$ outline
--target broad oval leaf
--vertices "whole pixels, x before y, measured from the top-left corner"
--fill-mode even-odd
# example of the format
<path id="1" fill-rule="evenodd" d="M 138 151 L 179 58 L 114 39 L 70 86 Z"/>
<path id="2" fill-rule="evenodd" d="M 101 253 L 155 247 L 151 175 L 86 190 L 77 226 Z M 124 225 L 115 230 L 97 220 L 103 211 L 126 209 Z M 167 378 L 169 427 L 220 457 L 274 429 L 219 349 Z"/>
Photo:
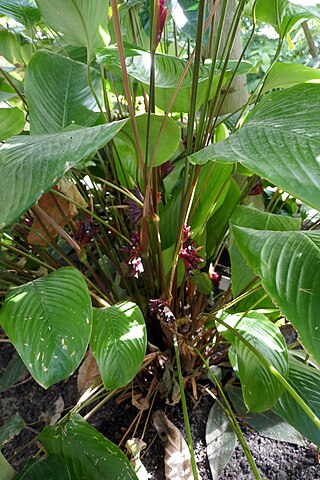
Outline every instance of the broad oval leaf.
<path id="1" fill-rule="evenodd" d="M 29 208 L 45 193 L 58 182 L 64 173 L 100 148 L 108 142 L 120 131 L 126 120 L 122 120 L 111 124 L 52 134 L 33 136 L 23 136 L 13 137 L 0 147 L 0 168 L 1 172 L 0 185 L 0 229 L 14 222 L 24 212 Z"/>
<path id="2" fill-rule="evenodd" d="M 26 424 L 23 418 L 17 413 L 16 414 L 9 418 L 0 429 L 0 447 L 2 448 L 5 444 L 9 442 L 15 437 L 20 434 L 20 433 L 26 426 Z"/>
<path id="3" fill-rule="evenodd" d="M 299 198 L 319 210 L 320 206 L 320 169 L 319 165 L 320 157 L 320 84 L 305 83 L 293 87 L 289 89 L 272 93 L 264 97 L 258 105 L 252 109 L 248 118 L 241 129 L 227 139 L 197 152 L 189 157 L 190 162 L 194 164 L 204 164 L 211 160 L 226 163 L 239 162 L 260 176 L 267 179 L 292 195 Z"/>
<path id="4" fill-rule="evenodd" d="M 0 467 L 2 478 L 4 480 L 14 480 L 16 477 L 16 473 L 12 467 L 1 452 L 0 450 Z"/>
<path id="5" fill-rule="evenodd" d="M 137 480 L 137 477 L 132 468 L 129 461 L 119 448 L 106 438 L 87 422 L 79 414 L 72 414 L 56 425 L 47 427 L 40 433 L 40 440 L 49 454 L 55 453 L 61 455 L 64 459 L 70 471 L 72 479 L 101 480 L 118 480 L 122 479 L 129 480 Z"/>
<path id="6" fill-rule="evenodd" d="M 0 108 L 0 141 L 6 140 L 8 138 L 19 133 L 23 130 L 25 123 L 25 119 L 23 111 L 16 107 L 11 108 Z"/>
<path id="7" fill-rule="evenodd" d="M 313 359 L 320 365 L 320 321 L 319 317 L 320 301 L 320 232 L 282 232 L 258 231 L 241 227 L 234 227 L 233 229 L 236 241 L 240 251 L 256 274 L 260 276 L 265 289 L 286 318 L 288 318 L 298 332 L 302 344 Z"/>
<path id="8" fill-rule="evenodd" d="M 19 355 L 15 352 L 10 361 L 6 367 L 5 370 L 0 377 L 0 393 L 4 392 L 10 389 L 14 384 L 26 374 L 26 368 Z"/>
<path id="9" fill-rule="evenodd" d="M 30 113 L 30 128 L 31 134 L 55 133 L 73 124 L 88 126 L 92 126 L 100 116 L 97 103 L 89 87 L 87 77 L 87 68 L 84 64 L 71 60 L 64 56 L 48 51 L 38 51 L 32 58 L 27 68 L 25 78 L 25 91 Z M 100 101 L 101 77 L 95 69 L 91 69 L 90 72 L 92 85 Z"/>
<path id="10" fill-rule="evenodd" d="M 36 0 L 42 15 L 49 26 L 58 32 L 63 33 L 65 41 L 77 46 L 87 46 L 90 57 L 95 47 L 103 45 L 102 39 L 100 33 L 100 27 L 106 31 L 108 18 L 108 0 Z"/>
<path id="11" fill-rule="evenodd" d="M 178 29 L 186 35 L 190 39 L 194 41 L 196 40 L 198 17 L 199 2 L 192 0 L 168 0 L 168 7 L 174 21 Z"/>
<path id="12" fill-rule="evenodd" d="M 223 412 L 219 404 L 215 402 L 210 411 L 206 426 L 206 433 L 207 455 L 213 480 L 218 480 L 220 477 L 223 470 L 228 463 L 232 455 L 236 445 L 237 439 L 236 435 L 229 421 Z"/>
<path id="13" fill-rule="evenodd" d="M 16 478 L 16 480 L 71 480 L 70 472 L 64 460 L 61 456 L 54 454 L 49 454 L 46 458 L 33 460 L 30 460 L 24 468 Z"/>
<path id="14" fill-rule="evenodd" d="M 106 389 L 114 389 L 122 387 L 128 384 L 138 372 L 143 361 L 146 350 L 146 345 L 147 341 L 145 323 L 142 313 L 137 305 L 131 302 L 123 302 L 113 306 L 102 309 L 94 309 L 93 324 L 93 329 L 90 344 L 100 372 L 104 385 Z"/>
<path id="15" fill-rule="evenodd" d="M 271 69 L 263 85 L 262 92 L 263 93 L 267 92 L 275 88 L 289 88 L 295 85 L 300 84 L 307 82 L 316 83 L 320 83 L 320 73 L 319 69 L 313 68 L 308 67 L 299 63 L 289 63 L 277 62 Z"/>
<path id="16" fill-rule="evenodd" d="M 312 367 L 305 365 L 301 362 L 290 357 L 289 381 L 291 385 L 297 392 L 304 401 L 319 418 L 320 416 L 320 371 Z M 272 410 L 293 426 L 297 430 L 319 447 L 320 447 L 320 431 L 288 392 L 284 391 L 278 402 L 274 406 Z"/>
<path id="17" fill-rule="evenodd" d="M 70 376 L 82 360 L 88 345 L 91 333 L 92 308 L 89 291 L 81 273 L 73 267 L 66 267 L 55 271 L 44 277 L 39 278 L 29 283 L 13 289 L 9 291 L 5 299 L 0 315 L 0 323 L 15 347 L 34 379 L 42 386 L 46 388 Z"/>
<path id="18" fill-rule="evenodd" d="M 240 379 L 243 391 L 244 402 L 249 411 L 256 412 L 262 412 L 271 408 L 279 398 L 283 391 L 283 387 L 275 377 L 250 349 L 237 337 L 230 332 L 221 324 L 218 328 L 221 334 L 232 344 L 236 356 L 235 361 L 234 368 Z M 240 314 L 228 314 L 223 321 L 237 330 L 253 347 L 260 352 L 268 362 L 280 372 L 282 376 L 287 377 L 289 368 L 288 363 L 288 353 L 285 340 L 278 327 L 274 324 L 266 317 L 262 313 L 251 311 L 252 312 Z"/>
<path id="19" fill-rule="evenodd" d="M 148 163 L 150 164 L 155 148 L 156 150 L 153 166 L 158 166 L 168 161 L 173 154 L 177 149 L 180 142 L 180 128 L 174 120 L 173 118 L 167 118 L 165 125 L 161 133 L 161 136 L 157 146 L 158 135 L 162 127 L 164 116 L 160 115 L 151 114 L 150 119 L 150 126 L 148 148 Z M 136 122 L 140 139 L 142 151 L 146 152 L 148 114 L 143 114 L 136 117 Z M 119 134 L 119 138 L 125 141 L 130 145 L 136 145 L 131 119 L 128 122 Z M 136 164 L 139 162 L 137 157 Z"/>
<path id="20" fill-rule="evenodd" d="M 0 30 L 0 47 L 1 55 L 10 63 L 15 65 L 20 64 L 24 65 L 28 63 L 32 55 L 32 46 L 29 40 L 21 34 L 20 34 L 3 29 L 4 30 Z"/>
<path id="21" fill-rule="evenodd" d="M 39 21 L 41 17 L 40 12 L 34 0 L 1 0 L 0 5 L 0 13 L 7 16 L 28 27 Z"/>

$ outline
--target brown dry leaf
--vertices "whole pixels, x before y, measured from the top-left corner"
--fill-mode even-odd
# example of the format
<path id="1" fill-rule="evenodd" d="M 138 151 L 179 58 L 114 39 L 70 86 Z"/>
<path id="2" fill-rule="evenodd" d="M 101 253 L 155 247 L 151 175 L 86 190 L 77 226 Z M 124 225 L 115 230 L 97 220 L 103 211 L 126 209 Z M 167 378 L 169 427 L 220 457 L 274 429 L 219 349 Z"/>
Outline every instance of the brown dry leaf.
<path id="1" fill-rule="evenodd" d="M 144 396 L 140 393 L 134 393 L 132 396 L 132 405 L 136 407 L 139 410 L 148 410 L 149 408 L 149 401 L 147 397 L 142 397 Z"/>
<path id="2" fill-rule="evenodd" d="M 48 215 L 62 228 L 79 212 L 76 207 L 68 201 L 49 192 L 41 197 L 38 202 L 39 207 Z M 30 231 L 27 238 L 29 244 L 45 246 L 47 243 L 47 238 L 56 238 L 57 232 L 53 226 L 47 222 L 45 218 L 41 218 L 41 223 L 35 218 L 31 227 L 36 231 Z M 53 189 L 62 193 L 72 200 L 73 200 L 85 207 L 87 204 L 77 189 L 73 182 L 64 177 L 58 183 Z M 42 237 L 36 234 L 37 231 Z M 43 223 L 45 228 L 41 227 Z"/>
<path id="3" fill-rule="evenodd" d="M 79 394 L 82 395 L 93 383 L 96 378 L 100 377 L 100 375 L 96 361 L 94 357 L 91 349 L 89 349 L 79 369 L 77 379 L 77 386 Z"/>
<path id="4" fill-rule="evenodd" d="M 164 458 L 165 466 L 165 480 L 194 480 L 192 470 L 190 454 L 188 446 L 180 431 L 167 417 L 162 410 L 158 410 L 153 416 L 153 423 L 158 434 L 165 444 L 165 454 Z"/>
<path id="5" fill-rule="evenodd" d="M 50 425 L 54 425 L 60 419 L 65 407 L 64 401 L 61 395 L 60 395 L 54 404 L 55 408 L 55 412 L 51 419 L 50 420 Z"/>

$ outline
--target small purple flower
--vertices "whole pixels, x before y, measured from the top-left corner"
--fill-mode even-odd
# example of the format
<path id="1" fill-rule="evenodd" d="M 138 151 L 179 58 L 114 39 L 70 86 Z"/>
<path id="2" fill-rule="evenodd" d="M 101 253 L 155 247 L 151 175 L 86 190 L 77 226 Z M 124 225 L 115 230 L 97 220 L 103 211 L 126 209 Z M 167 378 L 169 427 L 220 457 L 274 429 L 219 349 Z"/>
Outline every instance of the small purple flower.
<path id="1" fill-rule="evenodd" d="M 98 227 L 97 226 L 93 221 L 91 216 L 90 215 L 86 215 L 84 221 L 79 221 L 77 224 L 77 230 L 73 235 L 73 237 L 82 247 L 86 245 L 91 242 L 96 235 L 98 231 Z"/>
<path id="2" fill-rule="evenodd" d="M 132 232 L 130 236 L 131 244 L 130 246 L 125 246 L 122 250 L 127 253 L 128 253 L 128 257 L 125 261 L 129 267 L 130 271 L 130 275 L 134 277 L 134 278 L 138 278 L 140 274 L 144 272 L 144 269 L 141 256 L 140 254 L 141 252 L 140 236 L 138 232 Z"/>
<path id="3" fill-rule="evenodd" d="M 185 268 L 186 273 L 187 277 L 191 275 L 192 271 L 198 269 L 199 265 L 203 260 L 198 254 L 198 252 L 202 247 L 195 248 L 194 243 L 195 243 L 191 238 L 191 226 L 187 227 L 186 224 L 183 228 L 181 247 L 179 253 L 179 257 L 183 260 Z"/>
<path id="4" fill-rule="evenodd" d="M 130 219 L 134 225 L 139 225 L 143 214 L 143 207 L 139 206 L 133 199 L 129 198 L 128 198 L 123 202 L 129 206 L 129 213 L 128 215 Z M 133 189 L 129 191 L 142 203 L 144 202 L 144 198 L 137 186 Z"/>
<path id="5" fill-rule="evenodd" d="M 149 303 L 149 306 L 151 313 L 155 314 L 159 320 L 164 320 L 169 323 L 173 323 L 175 321 L 175 317 L 171 310 L 170 309 L 166 300 L 160 299 L 151 299 Z"/>

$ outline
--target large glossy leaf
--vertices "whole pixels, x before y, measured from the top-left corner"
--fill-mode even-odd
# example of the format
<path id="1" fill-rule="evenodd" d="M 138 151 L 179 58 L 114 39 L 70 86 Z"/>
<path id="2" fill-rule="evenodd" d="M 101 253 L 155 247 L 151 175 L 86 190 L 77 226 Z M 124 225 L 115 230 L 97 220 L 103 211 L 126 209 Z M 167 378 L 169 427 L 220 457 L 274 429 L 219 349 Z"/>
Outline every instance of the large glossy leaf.
<path id="1" fill-rule="evenodd" d="M 254 412 L 262 412 L 271 408 L 279 398 L 283 391 L 283 387 L 258 358 L 243 342 L 224 327 L 220 325 L 219 330 L 224 337 L 232 344 L 235 354 L 235 361 L 234 368 L 240 379 L 243 391 L 244 402 L 248 410 Z M 285 377 L 287 377 L 289 368 L 288 363 L 288 352 L 285 340 L 277 326 L 261 313 L 252 311 L 252 312 L 241 314 L 227 315 L 224 321 L 234 328 L 257 350 L 263 355 L 265 359 Z"/>
<path id="2" fill-rule="evenodd" d="M 319 166 L 320 148 L 320 85 L 306 83 L 289 89 L 272 93 L 264 97 L 260 103 L 251 111 L 247 120 L 239 131 L 224 141 L 211 145 L 189 157 L 190 162 L 194 164 L 204 164 L 211 160 L 227 163 L 239 162 L 257 174 L 267 179 L 281 188 L 320 210 L 320 170 Z"/>
<path id="3" fill-rule="evenodd" d="M 40 20 L 41 16 L 36 4 L 34 0 L 1 0 L 0 5 L 0 13 L 7 16 L 28 27 Z"/>
<path id="4" fill-rule="evenodd" d="M 229 385 L 227 391 L 228 395 L 236 411 L 245 423 L 265 437 L 279 441 L 291 443 L 302 446 L 305 445 L 305 441 L 298 431 L 271 410 L 269 410 L 263 413 L 252 413 L 248 412 L 243 401 L 242 390 L 240 388 Z"/>
<path id="5" fill-rule="evenodd" d="M 166 162 L 173 154 L 177 150 L 180 140 L 180 128 L 174 120 L 173 118 L 168 118 L 161 134 L 160 140 L 157 147 L 153 166 L 158 166 Z M 150 121 L 150 126 L 148 154 L 148 163 L 150 164 L 157 143 L 158 135 L 162 126 L 164 116 L 152 114 Z M 146 152 L 147 133 L 148 115 L 144 114 L 136 117 L 136 122 L 140 139 L 142 151 Z M 120 139 L 126 141 L 131 145 L 135 145 L 135 139 L 131 121 L 129 121 L 119 134 Z M 138 163 L 138 157 L 135 162 Z"/>
<path id="6" fill-rule="evenodd" d="M 234 297 L 240 295 L 249 286 L 256 276 L 239 250 L 233 234 L 233 226 L 243 226 L 249 228 L 253 228 L 257 230 L 296 231 L 300 229 L 301 222 L 299 219 L 266 213 L 253 208 L 239 205 L 234 211 L 230 219 L 230 231 L 229 250 L 232 272 L 232 290 Z M 242 301 L 238 303 L 237 307 L 238 311 L 244 311 L 248 309 L 266 294 L 262 288 L 261 290 L 253 293 L 248 297 Z M 259 308 L 265 308 L 273 306 L 269 298 L 259 303 Z"/>
<path id="7" fill-rule="evenodd" d="M 49 454 L 46 458 L 42 459 L 30 460 L 21 473 L 16 478 L 16 480 L 71 480 L 69 469 L 61 456 L 54 454 Z"/>
<path id="8" fill-rule="evenodd" d="M 299 63 L 287 63 L 277 62 L 271 69 L 265 81 L 262 89 L 262 93 L 264 93 L 275 88 L 289 88 L 295 85 L 300 84 L 307 82 L 314 83 L 320 83 L 320 73 L 319 69 L 311 68 L 306 66 Z"/>
<path id="9" fill-rule="evenodd" d="M 108 440 L 87 422 L 79 414 L 73 414 L 57 425 L 47 427 L 40 433 L 40 439 L 48 453 L 55 453 L 61 455 L 64 459 L 70 471 L 72 479 L 99 480 L 118 480 L 122 479 L 129 480 L 137 480 L 137 477 L 132 468 L 128 460 L 118 447 Z"/>
<path id="10" fill-rule="evenodd" d="M 79 365 L 86 351 L 91 333 L 91 323 L 92 311 L 90 295 L 84 279 L 80 272 L 72 267 L 65 267 L 55 271 L 44 277 L 39 278 L 27 284 L 9 290 L 0 313 L 0 323 L 15 347 L 34 379 L 41 385 L 46 388 L 68 377 Z"/>
<path id="11" fill-rule="evenodd" d="M 278 305 L 284 316 L 288 318 L 298 332 L 302 344 L 315 361 L 320 363 L 320 321 L 319 317 L 320 299 L 320 232 L 303 231 L 299 232 L 282 232 L 260 231 L 238 227 L 234 227 L 233 231 L 240 251 L 256 274 L 260 276 L 264 287 L 271 297 L 276 305 Z"/>
<path id="12" fill-rule="evenodd" d="M 61 133 L 35 136 L 27 136 L 13 137 L 0 147 L 0 168 L 1 172 L 0 183 L 0 202 L 1 206 L 0 217 L 0 229 L 13 222 L 39 199 L 41 195 L 54 186 L 67 170 L 76 165 L 83 159 L 94 153 L 96 149 L 100 148 L 109 141 L 117 134 L 127 120 L 104 125 L 72 131 L 65 131 Z"/>
<path id="13" fill-rule="evenodd" d="M 82 46 L 87 46 L 90 56 L 95 48 L 103 45 L 102 39 L 99 31 L 100 27 L 106 30 L 108 18 L 108 0 L 53 0 L 36 0 L 42 15 L 50 27 L 56 31 L 63 33 L 65 41 L 73 45 Z"/>
<path id="14" fill-rule="evenodd" d="M 236 435 L 229 422 L 218 403 L 214 403 L 209 414 L 206 426 L 206 433 L 207 455 L 213 480 L 218 480 L 223 470 L 228 463 L 236 446 L 237 439 Z"/>
<path id="15" fill-rule="evenodd" d="M 28 63 L 32 55 L 32 46 L 29 40 L 28 40 L 20 34 L 18 34 L 4 29 L 0 31 L 0 47 L 1 55 L 10 63 L 15 65 L 20 64 L 24 65 Z"/>
<path id="16" fill-rule="evenodd" d="M 13 468 L 12 467 L 0 451 L 0 464 L 1 476 L 2 480 L 12 480 L 16 478 L 16 474 Z"/>
<path id="17" fill-rule="evenodd" d="M 141 366 L 146 350 L 146 330 L 143 316 L 141 311 L 137 305 L 131 302 L 123 302 L 113 306 L 102 309 L 94 309 L 93 329 L 91 341 L 91 347 L 99 369 L 104 385 L 106 389 L 114 389 L 122 387 L 128 384 L 138 372 Z"/>
<path id="18" fill-rule="evenodd" d="M 290 359 L 289 382 L 299 395 L 318 417 L 320 416 L 320 371 L 291 358 Z M 293 398 L 285 390 L 281 397 L 273 408 L 274 412 L 279 415 L 307 438 L 320 447 L 320 431 L 309 418 Z"/>
<path id="19" fill-rule="evenodd" d="M 186 66 L 186 60 L 172 56 L 157 53 L 155 56 L 155 101 L 157 106 L 163 110 L 166 111 Z M 148 91 L 150 80 L 150 53 L 140 50 L 129 48 L 127 52 L 126 64 L 129 75 L 143 84 Z M 185 76 L 171 109 L 174 112 L 188 112 L 190 107 L 190 103 L 192 88 L 193 68 L 193 64 L 191 64 Z M 102 64 L 108 69 L 114 69 L 114 64 L 121 66 L 118 59 L 118 54 L 114 47 L 99 50 L 97 57 L 98 62 Z M 200 69 L 197 96 L 197 108 L 203 103 L 208 83 L 209 71 L 207 67 L 202 65 Z M 248 73 L 252 68 L 252 64 L 243 60 L 237 73 L 239 74 Z M 236 66 L 236 62 L 230 60 L 224 79 L 224 83 L 227 82 Z M 219 72 L 214 77 L 211 85 L 210 94 L 211 99 L 215 93 L 219 79 Z"/>
<path id="20" fill-rule="evenodd" d="M 84 64 L 71 60 L 64 56 L 48 51 L 39 51 L 32 58 L 26 71 L 25 80 L 25 91 L 30 113 L 30 126 L 31 134 L 55 133 L 73 124 L 91 126 L 99 119 L 99 110 L 95 99 L 88 84 L 87 73 L 87 68 Z M 96 70 L 90 69 L 92 85 L 100 101 L 101 80 L 100 76 Z"/>
<path id="21" fill-rule="evenodd" d="M 8 138 L 19 133 L 23 130 L 25 124 L 25 120 L 24 113 L 17 106 L 12 108 L 0 108 L 0 141 L 6 140 Z"/>

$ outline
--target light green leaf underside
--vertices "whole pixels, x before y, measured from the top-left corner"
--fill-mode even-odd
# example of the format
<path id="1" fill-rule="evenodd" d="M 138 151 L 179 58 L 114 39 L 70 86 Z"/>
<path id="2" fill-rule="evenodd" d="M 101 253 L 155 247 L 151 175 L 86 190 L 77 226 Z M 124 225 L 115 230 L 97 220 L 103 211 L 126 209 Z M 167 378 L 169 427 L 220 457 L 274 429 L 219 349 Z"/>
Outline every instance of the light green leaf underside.
<path id="1" fill-rule="evenodd" d="M 316 362 L 320 364 L 320 320 L 319 316 L 320 306 L 320 232 L 282 232 L 260 231 L 238 227 L 233 228 L 236 241 L 240 251 L 256 274 L 260 276 L 264 287 L 285 317 L 289 319 L 299 334 L 300 340 L 304 347 Z"/>
<path id="2" fill-rule="evenodd" d="M 18 219 L 20 215 L 33 205 L 40 197 L 44 193 L 57 183 L 64 173 L 103 146 L 113 138 L 127 121 L 123 120 L 110 124 L 53 134 L 33 136 L 23 136 L 13 137 L 0 147 L 0 203 L 1 207 L 0 216 L 0 228 L 3 228 Z"/>
<path id="3" fill-rule="evenodd" d="M 65 41 L 73 45 L 87 47 L 91 56 L 93 49 L 102 45 L 102 41 L 99 30 L 100 26 L 106 31 L 108 18 L 108 0 L 36 0 L 42 15 L 50 27 L 55 31 L 63 33 Z"/>
<path id="4" fill-rule="evenodd" d="M 289 382 L 299 395 L 317 416 L 320 417 L 320 371 L 314 368 L 307 366 L 300 362 L 291 358 L 290 361 Z M 320 431 L 291 396 L 285 390 L 281 397 L 277 403 L 273 408 L 274 412 L 279 415 L 307 438 L 320 448 Z"/>
<path id="5" fill-rule="evenodd" d="M 79 271 L 71 267 L 66 267 L 55 271 L 46 276 L 24 285 L 9 290 L 0 313 L 0 323 L 15 347 L 34 379 L 45 388 L 63 380 L 73 373 L 80 363 L 86 351 L 91 333 L 91 323 L 92 311 L 90 295 L 84 279 Z"/>
<path id="6" fill-rule="evenodd" d="M 300 84 L 307 82 L 314 83 L 320 83 L 320 69 L 311 68 L 301 64 L 297 63 L 287 63 L 277 62 L 271 69 L 264 84 L 262 89 L 262 93 L 265 93 L 275 88 L 289 88 L 295 85 Z"/>
<path id="7" fill-rule="evenodd" d="M 123 302 L 116 305 L 103 309 L 94 309 L 93 331 L 90 344 L 95 358 L 97 362 L 104 385 L 106 389 L 113 389 L 120 388 L 128 384 L 138 372 L 143 361 L 146 350 L 146 330 L 144 320 L 142 313 L 137 305 L 131 302 Z"/>
<path id="8" fill-rule="evenodd" d="M 218 329 L 221 333 L 232 345 L 234 349 L 236 357 L 236 363 L 234 367 L 240 379 L 243 391 L 244 402 L 249 411 L 254 412 L 262 412 L 271 408 L 279 398 L 283 390 L 282 386 L 266 367 L 258 358 L 239 338 L 235 336 L 224 327 L 220 325 Z M 274 367 L 286 378 L 288 374 L 288 353 L 286 344 L 284 338 L 277 326 L 261 313 L 252 311 L 248 313 L 227 315 L 224 321 L 234 328 L 254 347 L 259 351 L 270 364 Z"/>
<path id="9" fill-rule="evenodd" d="M 191 163 L 200 165 L 212 161 L 227 163 L 239 162 L 260 176 L 269 180 L 282 189 L 304 201 L 315 208 L 320 209 L 320 85 L 306 83 L 289 89 L 272 93 L 266 96 L 252 111 L 241 129 L 224 141 L 211 145 L 188 157 Z"/>
<path id="10" fill-rule="evenodd" d="M 78 414 L 73 414 L 55 426 L 48 426 L 40 433 L 40 440 L 48 453 L 53 453 L 61 455 L 64 459 L 70 471 L 71 479 L 102 480 L 138 480 L 128 460 L 118 447 L 108 440 Z"/>
<path id="11" fill-rule="evenodd" d="M 207 455 L 213 480 L 218 480 L 224 468 L 228 464 L 236 445 L 237 439 L 236 435 L 229 422 L 218 403 L 214 403 L 209 414 L 206 426 L 206 433 Z"/>
<path id="12" fill-rule="evenodd" d="M 6 140 L 8 138 L 19 133 L 23 130 L 25 123 L 25 119 L 23 111 L 16 107 L 11 108 L 0 108 L 0 141 Z"/>
<path id="13" fill-rule="evenodd" d="M 26 71 L 25 82 L 25 91 L 30 113 L 30 129 L 32 135 L 58 132 L 72 124 L 91 126 L 99 119 L 99 110 L 95 99 L 88 84 L 87 75 L 87 67 L 83 64 L 49 51 L 39 51 L 32 58 Z M 101 78 L 96 70 L 90 69 L 92 85 L 100 101 L 101 99 L 100 91 L 101 83 Z"/>

